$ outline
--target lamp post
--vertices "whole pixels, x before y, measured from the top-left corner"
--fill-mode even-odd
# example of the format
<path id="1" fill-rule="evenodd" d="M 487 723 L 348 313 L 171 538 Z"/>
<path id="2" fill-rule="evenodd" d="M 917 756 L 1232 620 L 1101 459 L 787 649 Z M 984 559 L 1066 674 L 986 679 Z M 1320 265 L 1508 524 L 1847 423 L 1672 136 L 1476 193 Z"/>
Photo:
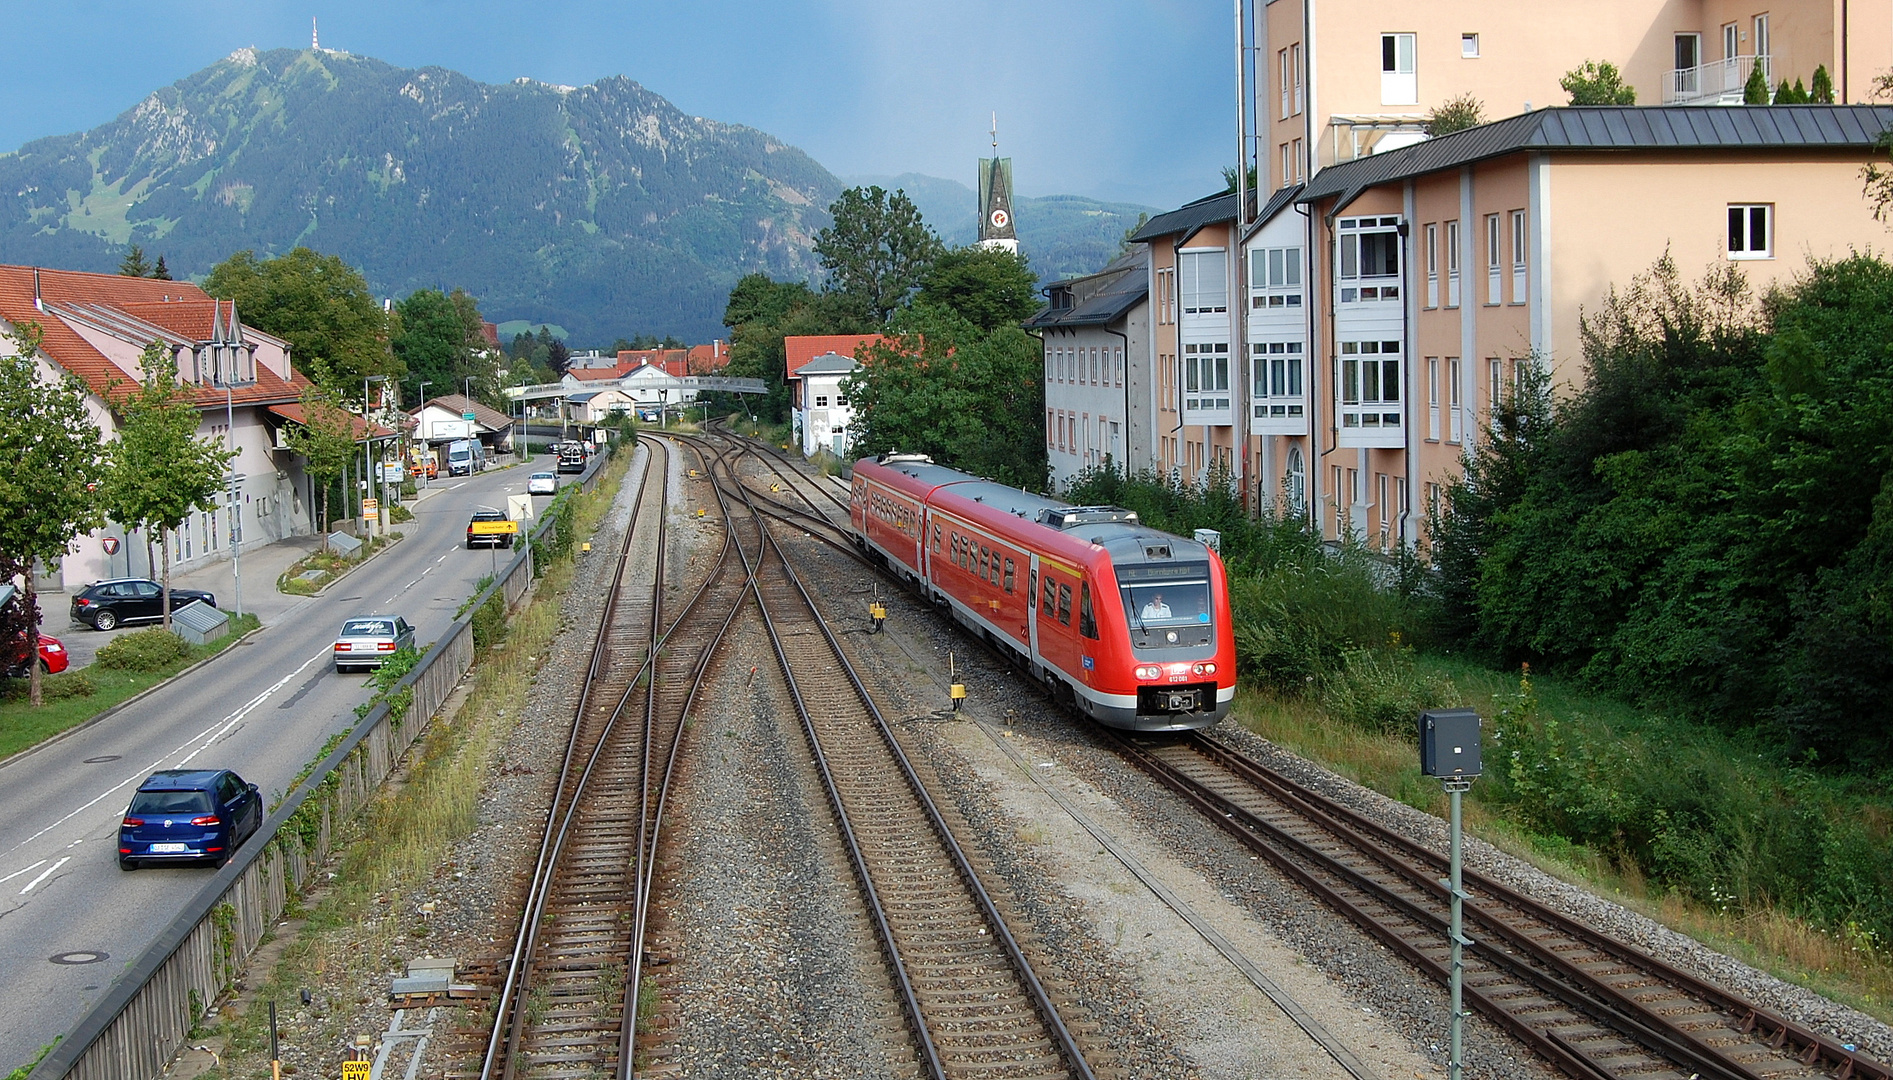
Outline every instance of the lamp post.
<path id="1" fill-rule="evenodd" d="M 429 432 L 423 429 L 421 435 L 424 457 L 420 470 L 421 485 L 424 489 L 428 484 L 428 471 L 426 462 L 431 460 L 432 452 L 431 445 L 428 440 Z M 425 393 L 425 387 L 429 384 L 429 380 L 421 379 L 419 383 L 419 402 L 424 418 L 427 400 Z"/>
<path id="2" fill-rule="evenodd" d="M 364 425 L 364 480 L 367 482 L 363 492 L 373 492 L 377 490 L 376 481 L 381 479 L 380 494 L 385 499 L 385 478 L 380 477 L 377 463 L 372 461 L 372 433 L 370 417 L 369 388 L 372 383 L 385 383 L 388 377 L 384 374 L 364 377 L 364 409 L 363 413 Z M 378 500 L 376 528 L 371 528 L 371 533 L 378 530 L 380 509 Z"/>
<path id="3" fill-rule="evenodd" d="M 243 614 L 240 565 L 240 554 L 242 538 L 241 505 L 239 500 L 238 473 L 235 466 L 238 459 L 233 456 L 226 476 L 230 508 L 233 575 L 236 614 L 240 620 Z M 233 371 L 226 375 L 222 369 L 222 349 L 219 353 L 219 375 L 226 391 L 226 449 L 237 451 L 234 438 Z M 234 368 L 234 351 L 231 358 Z"/>

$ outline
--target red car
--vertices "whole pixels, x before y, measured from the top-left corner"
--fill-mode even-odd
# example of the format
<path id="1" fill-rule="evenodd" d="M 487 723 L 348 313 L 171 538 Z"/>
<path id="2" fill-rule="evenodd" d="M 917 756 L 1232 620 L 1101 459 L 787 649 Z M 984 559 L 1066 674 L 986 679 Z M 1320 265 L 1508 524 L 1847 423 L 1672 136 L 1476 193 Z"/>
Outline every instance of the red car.
<path id="1" fill-rule="evenodd" d="M 63 643 L 50 635 L 40 634 L 39 639 L 39 660 L 43 673 L 54 674 L 65 671 L 69 665 L 69 658 Z M 8 663 L 6 675 L 10 677 L 26 677 L 29 673 L 25 650 L 16 648 Z"/>

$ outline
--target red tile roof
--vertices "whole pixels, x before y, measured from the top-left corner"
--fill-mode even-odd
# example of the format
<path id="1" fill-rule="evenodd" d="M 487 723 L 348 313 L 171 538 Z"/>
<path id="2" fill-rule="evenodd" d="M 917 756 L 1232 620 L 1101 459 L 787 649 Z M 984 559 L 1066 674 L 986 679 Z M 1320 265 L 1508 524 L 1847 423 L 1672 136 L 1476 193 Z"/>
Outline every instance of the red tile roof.
<path id="1" fill-rule="evenodd" d="M 614 381 L 623 377 L 625 371 L 609 368 L 570 368 L 567 372 L 568 376 L 583 382 L 600 381 Z"/>
<path id="2" fill-rule="evenodd" d="M 689 371 L 693 374 L 712 374 L 722 370 L 729 362 L 728 342 L 717 340 L 709 344 L 692 346 L 688 351 L 688 359 Z"/>
<path id="3" fill-rule="evenodd" d="M 818 356 L 833 353 L 860 360 L 868 348 L 884 340 L 881 335 L 829 335 L 789 336 L 784 339 L 787 377 L 794 378 L 801 367 Z"/>
<path id="4" fill-rule="evenodd" d="M 347 414 L 355 441 L 363 441 L 365 437 L 379 440 L 396 436 L 396 432 L 381 425 L 368 423 L 361 417 L 351 414 Z M 299 401 L 269 405 L 269 412 L 299 424 L 307 424 L 306 414 L 301 403 Z"/>
<path id="5" fill-rule="evenodd" d="M 109 401 L 135 381 L 133 373 L 118 366 L 64 321 L 57 309 L 71 304 L 75 313 L 94 305 L 112 308 L 155 329 L 197 342 L 209 341 L 219 316 L 228 319 L 233 308 L 217 302 L 192 283 L 42 268 L 0 265 L 0 317 L 15 326 L 32 321 L 42 328 L 41 351 L 56 364 L 82 379 L 93 393 Z M 254 385 L 232 388 L 231 402 L 244 404 L 298 399 L 309 382 L 297 372 L 287 382 L 259 363 Z M 224 390 L 193 386 L 195 403 L 202 407 L 225 402 Z"/>

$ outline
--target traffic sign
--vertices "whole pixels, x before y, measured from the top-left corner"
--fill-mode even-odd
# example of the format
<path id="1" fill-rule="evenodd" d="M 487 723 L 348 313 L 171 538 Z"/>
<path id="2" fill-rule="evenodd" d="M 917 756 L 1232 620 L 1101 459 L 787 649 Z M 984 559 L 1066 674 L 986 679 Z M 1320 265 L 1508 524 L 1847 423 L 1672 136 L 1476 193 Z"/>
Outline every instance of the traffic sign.
<path id="1" fill-rule="evenodd" d="M 342 1075 L 341 1080 L 370 1080 L 372 1067 L 371 1062 L 350 1060 L 342 1062 Z"/>
<path id="2" fill-rule="evenodd" d="M 461 419 L 468 421 L 473 421 L 477 419 L 476 414 L 470 411 L 463 413 Z"/>

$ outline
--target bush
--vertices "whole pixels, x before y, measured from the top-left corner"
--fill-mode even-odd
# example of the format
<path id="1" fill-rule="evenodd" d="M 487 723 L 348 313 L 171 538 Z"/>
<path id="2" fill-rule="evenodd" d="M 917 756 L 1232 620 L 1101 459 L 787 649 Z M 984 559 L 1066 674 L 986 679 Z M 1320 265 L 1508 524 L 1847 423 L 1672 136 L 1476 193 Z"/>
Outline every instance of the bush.
<path id="1" fill-rule="evenodd" d="M 91 697 L 97 689 L 84 672 L 75 670 L 56 674 L 42 676 L 42 699 L 47 702 L 77 697 Z M 0 680 L 0 697 L 9 700 L 23 700 L 28 696 L 30 683 L 27 678 Z"/>
<path id="2" fill-rule="evenodd" d="M 1360 729 L 1417 738 L 1417 715 L 1423 710 L 1461 703 L 1452 682 L 1441 675 L 1423 672 L 1417 667 L 1413 648 L 1399 646 L 1396 641 L 1391 649 L 1349 649 L 1343 654 L 1340 667 L 1330 672 L 1321 684 L 1322 707 L 1332 716 Z"/>
<path id="3" fill-rule="evenodd" d="M 473 613 L 471 624 L 476 649 L 483 650 L 503 639 L 506 631 L 506 609 L 503 591 L 497 591 Z"/>
<path id="4" fill-rule="evenodd" d="M 98 651 L 95 661 L 96 665 L 104 669 L 149 673 L 161 671 L 186 659 L 190 652 L 190 646 L 176 634 L 160 626 L 116 638 Z"/>
<path id="5" fill-rule="evenodd" d="M 399 502 L 395 502 L 389 509 L 389 519 L 391 524 L 398 524 L 411 522 L 415 520 L 414 514 L 406 506 Z"/>

